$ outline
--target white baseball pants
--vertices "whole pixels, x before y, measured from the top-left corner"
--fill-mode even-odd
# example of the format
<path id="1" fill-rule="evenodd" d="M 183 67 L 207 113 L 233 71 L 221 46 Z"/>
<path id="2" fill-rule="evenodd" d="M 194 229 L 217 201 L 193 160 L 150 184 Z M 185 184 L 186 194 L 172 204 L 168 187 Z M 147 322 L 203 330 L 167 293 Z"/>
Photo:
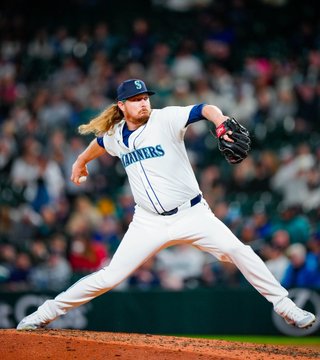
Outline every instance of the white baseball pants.
<path id="1" fill-rule="evenodd" d="M 81 279 L 65 291 L 56 296 L 54 300 L 48 300 L 38 308 L 38 315 L 45 321 L 51 321 L 64 314 L 69 310 L 88 302 L 94 298 L 112 289 L 124 280 L 144 262 L 160 250 L 171 245 L 187 243 L 211 254 L 220 260 L 234 263 L 255 289 L 274 305 L 289 294 L 287 290 L 282 287 L 269 271 L 262 260 L 254 252 L 251 247 L 243 244 L 220 220 L 216 218 L 207 205 L 206 201 L 202 199 L 200 203 L 170 216 L 162 216 L 148 212 L 137 206 L 133 220 L 109 265 L 96 272 Z"/>

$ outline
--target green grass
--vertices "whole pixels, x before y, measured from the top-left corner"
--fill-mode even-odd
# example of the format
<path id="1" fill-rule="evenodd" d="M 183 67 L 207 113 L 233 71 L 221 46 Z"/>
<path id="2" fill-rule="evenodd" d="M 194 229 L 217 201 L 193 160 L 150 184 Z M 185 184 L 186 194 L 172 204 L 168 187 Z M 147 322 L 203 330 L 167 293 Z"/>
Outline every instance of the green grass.
<path id="1" fill-rule="evenodd" d="M 274 336 L 254 336 L 246 335 L 242 336 L 232 335 L 233 336 L 227 335 L 184 335 L 185 337 L 200 338 L 222 340 L 233 341 L 254 343 L 261 344 L 284 345 L 316 345 L 320 347 L 320 337 L 296 337 Z"/>

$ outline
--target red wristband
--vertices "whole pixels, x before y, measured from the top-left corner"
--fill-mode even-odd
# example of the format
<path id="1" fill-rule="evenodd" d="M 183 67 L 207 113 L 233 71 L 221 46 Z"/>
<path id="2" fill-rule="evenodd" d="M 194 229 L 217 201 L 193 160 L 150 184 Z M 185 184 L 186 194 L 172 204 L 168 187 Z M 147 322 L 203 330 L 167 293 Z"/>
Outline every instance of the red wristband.
<path id="1" fill-rule="evenodd" d="M 219 138 L 224 135 L 227 131 L 226 127 L 225 127 L 224 123 L 220 124 L 216 129 L 216 134 L 218 138 Z"/>

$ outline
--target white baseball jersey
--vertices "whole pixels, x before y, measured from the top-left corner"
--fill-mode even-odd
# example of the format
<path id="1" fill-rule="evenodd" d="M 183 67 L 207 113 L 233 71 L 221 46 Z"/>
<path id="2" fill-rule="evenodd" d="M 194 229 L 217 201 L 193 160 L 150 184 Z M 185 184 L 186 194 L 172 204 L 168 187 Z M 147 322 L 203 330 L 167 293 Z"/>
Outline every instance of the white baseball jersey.
<path id="1" fill-rule="evenodd" d="M 124 120 L 115 126 L 115 131 L 113 135 L 105 135 L 103 139 L 105 149 L 110 154 L 120 158 L 126 171 L 135 201 L 138 205 L 147 210 L 157 213 L 162 213 L 177 207 L 190 200 L 200 193 L 199 187 L 187 155 L 186 149 L 183 141 L 189 114 L 193 106 L 182 107 L 173 106 L 158 110 L 153 110 L 147 123 L 135 130 L 129 137 L 128 148 L 123 142 L 123 128 L 125 124 Z"/>
<path id="2" fill-rule="evenodd" d="M 109 264 L 100 270 L 82 279 L 52 300 L 48 300 L 38 308 L 37 314 L 43 323 L 48 323 L 73 308 L 85 303 L 110 290 L 125 279 L 143 263 L 163 248 L 176 244 L 189 244 L 201 250 L 206 251 L 221 260 L 233 262 L 253 286 L 269 301 L 275 305 L 289 294 L 287 290 L 283 288 L 273 276 L 262 261 L 249 246 L 245 245 L 212 213 L 204 199 L 196 196 L 200 193 L 199 187 L 187 156 L 183 140 L 186 126 L 192 106 L 186 107 L 168 107 L 161 110 L 153 110 L 148 122 L 131 133 L 127 145 L 122 141 L 125 125 L 124 120 L 115 126 L 114 135 L 104 135 L 103 140 L 104 146 L 108 153 L 120 158 L 126 170 L 137 206 L 135 213 L 127 231 Z M 169 211 L 168 217 L 157 215 Z M 196 197 L 200 200 L 192 204 L 191 200 Z M 179 207 L 179 211 L 170 212 Z"/>

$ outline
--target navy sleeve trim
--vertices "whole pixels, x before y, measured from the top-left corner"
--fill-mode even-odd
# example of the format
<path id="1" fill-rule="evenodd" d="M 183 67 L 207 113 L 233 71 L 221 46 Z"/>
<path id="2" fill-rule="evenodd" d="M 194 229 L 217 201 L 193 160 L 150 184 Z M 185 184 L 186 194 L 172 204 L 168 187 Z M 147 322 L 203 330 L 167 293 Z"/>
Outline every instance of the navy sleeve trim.
<path id="1" fill-rule="evenodd" d="M 97 142 L 102 148 L 106 148 L 104 146 L 103 140 L 103 137 L 97 137 L 96 140 L 97 138 Z"/>
<path id="2" fill-rule="evenodd" d="M 189 114 L 188 120 L 185 126 L 187 126 L 192 123 L 194 123 L 200 120 L 204 119 L 204 115 L 203 117 L 202 112 L 203 107 L 207 104 L 202 103 L 200 104 L 194 105 Z"/>

